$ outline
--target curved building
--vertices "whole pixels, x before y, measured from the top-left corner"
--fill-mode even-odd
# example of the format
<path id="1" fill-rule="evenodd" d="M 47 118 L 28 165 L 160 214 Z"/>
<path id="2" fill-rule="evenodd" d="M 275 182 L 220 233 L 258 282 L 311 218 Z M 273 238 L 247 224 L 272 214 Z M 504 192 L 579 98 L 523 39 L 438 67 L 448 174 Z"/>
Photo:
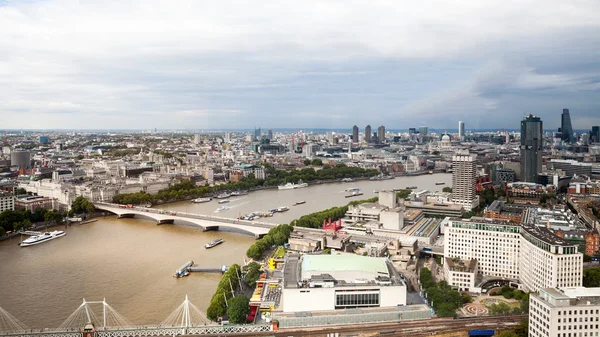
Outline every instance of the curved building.
<path id="1" fill-rule="evenodd" d="M 577 246 L 558 237 L 547 228 L 530 224 L 522 224 L 521 229 L 519 269 L 520 271 L 520 280 L 524 291 L 536 291 L 546 288 L 558 288 L 581 287 L 582 283 L 583 254 L 578 252 Z"/>

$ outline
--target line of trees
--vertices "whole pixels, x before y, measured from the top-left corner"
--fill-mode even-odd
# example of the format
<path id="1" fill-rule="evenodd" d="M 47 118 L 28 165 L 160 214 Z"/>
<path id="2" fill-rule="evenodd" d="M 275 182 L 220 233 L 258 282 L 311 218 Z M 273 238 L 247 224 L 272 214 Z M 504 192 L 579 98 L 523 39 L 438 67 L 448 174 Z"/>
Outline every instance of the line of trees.
<path id="1" fill-rule="evenodd" d="M 67 216 L 67 212 L 61 212 L 52 210 L 48 210 L 44 208 L 39 208 L 32 212 L 24 209 L 16 210 L 6 210 L 0 213 L 0 236 L 4 236 L 6 232 L 19 230 L 29 228 L 33 223 L 46 221 L 49 222 L 62 223 L 63 219 Z"/>
<path id="2" fill-rule="evenodd" d="M 466 294 L 462 295 L 457 291 L 451 288 L 445 280 L 438 283 L 435 283 L 433 276 L 430 270 L 426 268 L 422 268 L 420 271 L 420 278 L 421 284 L 427 296 L 427 299 L 439 317 L 456 317 L 456 310 L 466 303 L 472 302 L 472 298 Z"/>
<path id="3" fill-rule="evenodd" d="M 255 260 L 259 260 L 265 252 L 274 246 L 282 245 L 287 242 L 288 239 L 293 230 L 293 226 L 286 224 L 282 224 L 269 230 L 269 232 L 262 238 L 258 240 L 252 245 L 248 249 L 246 253 L 247 256 Z"/>
<path id="4" fill-rule="evenodd" d="M 227 304 L 234 296 L 234 292 L 239 289 L 238 275 L 241 275 L 241 270 L 239 264 L 233 264 L 223 275 L 211 300 L 206 312 L 208 318 L 213 321 L 217 321 L 219 317 L 223 317 L 227 312 Z"/>
<path id="5" fill-rule="evenodd" d="M 156 195 L 152 195 L 145 192 L 141 192 L 122 194 L 118 194 L 113 197 L 113 202 L 121 204 L 154 204 L 164 202 L 176 201 L 208 196 L 222 191 L 245 190 L 260 187 L 276 186 L 289 182 L 296 183 L 301 180 L 305 182 L 346 178 L 369 177 L 377 175 L 379 172 L 373 169 L 364 169 L 356 167 L 349 167 L 343 164 L 339 164 L 334 167 L 324 166 L 322 170 L 316 171 L 312 167 L 299 170 L 288 171 L 278 170 L 269 165 L 264 165 L 268 178 L 264 180 L 258 179 L 252 174 L 242 179 L 238 182 L 232 182 L 210 187 L 206 186 L 198 187 L 193 182 L 186 180 L 159 191 Z"/>
<path id="6" fill-rule="evenodd" d="M 595 268 L 585 269 L 583 271 L 583 286 L 586 287 L 600 287 L 600 266 L 599 268 Z"/>
<path id="7" fill-rule="evenodd" d="M 334 207 L 321 211 L 305 215 L 296 220 L 292 221 L 294 225 L 299 227 L 316 228 L 321 228 L 324 221 L 331 219 L 332 221 L 336 221 L 344 217 L 348 210 L 350 206 L 354 206 L 359 204 L 373 202 L 377 202 L 379 198 L 375 197 L 370 199 L 353 201 L 349 203 L 345 206 L 338 207 Z"/>

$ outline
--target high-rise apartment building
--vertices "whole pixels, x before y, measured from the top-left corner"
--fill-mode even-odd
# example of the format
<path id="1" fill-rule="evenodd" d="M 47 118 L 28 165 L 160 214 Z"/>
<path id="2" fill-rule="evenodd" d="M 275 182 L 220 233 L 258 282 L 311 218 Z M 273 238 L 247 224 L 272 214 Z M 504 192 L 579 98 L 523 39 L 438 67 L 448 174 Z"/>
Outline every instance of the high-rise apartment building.
<path id="1" fill-rule="evenodd" d="M 451 219 L 445 226 L 444 258 L 458 258 L 462 260 L 471 260 L 476 259 L 478 263 L 478 270 L 482 275 L 500 277 L 512 280 L 519 280 L 519 265 L 520 225 L 506 222 L 496 222 L 485 220 L 478 221 L 473 219 Z"/>
<path id="2" fill-rule="evenodd" d="M 538 174 L 542 171 L 542 166 L 543 129 L 543 124 L 540 118 L 530 114 L 521 121 L 521 133 L 520 156 L 520 173 L 522 181 L 527 182 L 537 183 Z"/>
<path id="3" fill-rule="evenodd" d="M 377 133 L 377 142 L 380 144 L 384 143 L 385 139 L 385 126 L 381 125 L 382 126 L 379 126 Z"/>
<path id="4" fill-rule="evenodd" d="M 461 141 L 464 140 L 465 134 L 465 123 L 463 121 L 459 121 L 458 124 L 458 132 L 459 138 Z"/>
<path id="5" fill-rule="evenodd" d="M 561 117 L 561 125 L 562 139 L 567 142 L 572 142 L 574 139 L 573 135 L 573 131 L 571 122 L 570 113 L 568 109 L 563 109 L 563 111 Z"/>
<path id="6" fill-rule="evenodd" d="M 370 143 L 372 140 L 372 132 L 370 124 L 365 127 L 365 142 Z"/>
<path id="7" fill-rule="evenodd" d="M 600 330 L 600 288 L 572 287 L 574 288 L 547 288 L 541 289 L 536 293 L 530 295 L 529 316 L 529 337 L 546 337 L 550 336 L 565 337 L 586 337 L 599 336 Z"/>
<path id="8" fill-rule="evenodd" d="M 357 125 L 354 125 L 352 131 L 352 142 L 354 143 L 358 143 L 359 141 L 359 129 Z"/>
<path id="9" fill-rule="evenodd" d="M 14 197 L 13 193 L 0 191 L 0 212 L 2 212 L 6 210 L 14 210 Z"/>
<path id="10" fill-rule="evenodd" d="M 600 143 L 600 126 L 592 126 L 592 130 L 591 135 L 592 142 L 596 143 Z"/>
<path id="11" fill-rule="evenodd" d="M 522 258 L 519 259 L 520 281 L 524 291 L 536 291 L 540 289 L 552 287 L 555 288 L 582 287 L 582 282 L 583 254 L 578 252 L 577 245 L 564 240 L 545 227 L 522 223 L 521 228 L 520 253 Z"/>
<path id="12" fill-rule="evenodd" d="M 463 206 L 465 210 L 470 211 L 479 206 L 479 198 L 475 191 L 476 181 L 476 155 L 472 154 L 470 155 L 457 155 L 453 156 L 453 170 L 452 201 Z"/>

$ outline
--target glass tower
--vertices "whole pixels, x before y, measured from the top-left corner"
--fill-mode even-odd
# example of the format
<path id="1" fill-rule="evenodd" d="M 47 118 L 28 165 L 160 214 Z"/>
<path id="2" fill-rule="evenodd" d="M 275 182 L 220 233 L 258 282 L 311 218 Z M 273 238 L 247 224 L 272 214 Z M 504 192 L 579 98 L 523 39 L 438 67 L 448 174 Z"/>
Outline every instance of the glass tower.
<path id="1" fill-rule="evenodd" d="M 571 122 L 570 113 L 568 109 L 563 109 L 563 111 L 561 117 L 561 125 L 562 139 L 567 142 L 572 142 L 573 140 L 573 131 Z"/>
<path id="2" fill-rule="evenodd" d="M 537 183 L 538 174 L 542 169 L 542 157 L 543 135 L 543 124 L 540 118 L 530 114 L 521 121 L 521 132 L 520 159 L 521 181 L 528 182 Z"/>

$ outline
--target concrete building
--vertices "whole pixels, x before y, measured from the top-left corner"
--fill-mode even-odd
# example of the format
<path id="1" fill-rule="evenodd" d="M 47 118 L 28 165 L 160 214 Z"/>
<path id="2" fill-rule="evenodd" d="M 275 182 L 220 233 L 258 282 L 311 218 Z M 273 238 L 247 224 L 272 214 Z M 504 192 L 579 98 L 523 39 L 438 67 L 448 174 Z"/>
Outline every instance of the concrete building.
<path id="1" fill-rule="evenodd" d="M 229 174 L 229 179 L 233 182 L 240 181 L 243 177 L 247 177 L 252 173 L 256 179 L 265 179 L 266 177 L 264 167 L 258 165 L 246 164 L 242 164 L 232 168 Z"/>
<path id="2" fill-rule="evenodd" d="M 536 293 L 530 295 L 529 322 L 529 337 L 546 337 L 550 336 L 565 337 L 586 337 L 598 336 L 600 331 L 600 288 L 570 287 L 568 288 L 545 288 L 541 289 Z"/>
<path id="3" fill-rule="evenodd" d="M 555 170 L 560 170 L 564 172 L 567 176 L 582 175 L 590 176 L 592 172 L 592 163 L 583 163 L 576 160 L 551 159 L 547 165 L 548 169 Z"/>
<path id="4" fill-rule="evenodd" d="M 11 165 L 14 166 L 21 168 L 27 168 L 31 167 L 31 153 L 28 151 L 16 150 L 14 150 L 10 153 L 11 157 Z"/>
<path id="5" fill-rule="evenodd" d="M 530 114 L 521 121 L 521 132 L 520 155 L 520 176 L 522 181 L 526 182 L 537 183 L 538 174 L 542 171 L 542 157 L 543 135 L 543 124 L 540 118 Z"/>
<path id="6" fill-rule="evenodd" d="M 377 133 L 377 143 L 381 144 L 385 142 L 385 126 L 381 125 L 382 126 L 379 126 Z"/>
<path id="7" fill-rule="evenodd" d="M 50 210 L 50 209 L 59 210 L 58 200 L 54 198 L 48 198 L 41 196 L 27 196 L 25 197 L 19 198 L 15 200 L 15 209 L 24 209 L 33 212 L 38 208 L 42 208 Z"/>
<path id="8" fill-rule="evenodd" d="M 15 208 L 14 197 L 13 193 L 1 191 L 0 194 L 0 212 L 2 212 L 6 210 L 14 210 Z"/>
<path id="9" fill-rule="evenodd" d="M 600 126 L 592 126 L 591 139 L 593 143 L 600 143 Z"/>
<path id="10" fill-rule="evenodd" d="M 393 266 L 387 259 L 362 256 L 351 254 L 341 255 L 306 255 L 302 256 L 292 255 L 288 256 L 285 262 L 283 270 L 283 312 L 307 312 L 329 310 L 376 307 L 394 307 L 406 305 L 406 286 Z"/>
<path id="11" fill-rule="evenodd" d="M 458 124 L 458 135 L 460 140 L 463 141 L 465 138 L 465 123 L 463 121 L 459 121 Z"/>
<path id="12" fill-rule="evenodd" d="M 517 224 L 512 224 L 504 222 L 498 222 L 482 219 L 458 219 L 454 218 L 444 224 L 443 232 L 445 233 L 444 258 L 457 258 L 463 260 L 471 260 L 476 259 L 478 263 L 478 270 L 482 275 L 499 277 L 514 280 L 519 280 L 520 226 Z"/>
<path id="13" fill-rule="evenodd" d="M 562 239 L 556 236 L 548 228 L 525 224 L 521 225 L 520 251 L 521 258 L 519 259 L 520 281 L 524 291 L 537 291 L 541 289 L 550 287 L 557 288 L 581 287 L 582 283 L 583 254 L 577 252 L 577 246 Z"/>
<path id="14" fill-rule="evenodd" d="M 475 190 L 477 174 L 476 167 L 476 155 L 457 155 L 453 157 L 453 174 L 452 197 L 453 203 L 462 205 L 467 212 L 479 206 L 479 196 L 477 195 Z"/>
<path id="15" fill-rule="evenodd" d="M 355 125 L 353 126 L 352 137 L 352 142 L 355 143 L 359 143 L 359 129 L 357 125 Z"/>
<path id="16" fill-rule="evenodd" d="M 465 261 L 455 258 L 445 258 L 443 267 L 444 271 L 444 278 L 450 286 L 456 287 L 460 291 L 474 291 L 478 282 L 478 264 L 476 259 L 466 260 Z"/>
<path id="17" fill-rule="evenodd" d="M 515 171 L 511 169 L 504 168 L 500 168 L 495 171 L 494 183 L 510 183 L 515 181 L 516 175 Z"/>
<path id="18" fill-rule="evenodd" d="M 199 134 L 195 134 L 194 137 L 194 143 L 195 145 L 199 145 L 201 142 L 201 135 Z"/>
<path id="19" fill-rule="evenodd" d="M 365 127 L 365 142 L 367 143 L 371 143 L 372 139 L 372 132 L 370 124 Z"/>

